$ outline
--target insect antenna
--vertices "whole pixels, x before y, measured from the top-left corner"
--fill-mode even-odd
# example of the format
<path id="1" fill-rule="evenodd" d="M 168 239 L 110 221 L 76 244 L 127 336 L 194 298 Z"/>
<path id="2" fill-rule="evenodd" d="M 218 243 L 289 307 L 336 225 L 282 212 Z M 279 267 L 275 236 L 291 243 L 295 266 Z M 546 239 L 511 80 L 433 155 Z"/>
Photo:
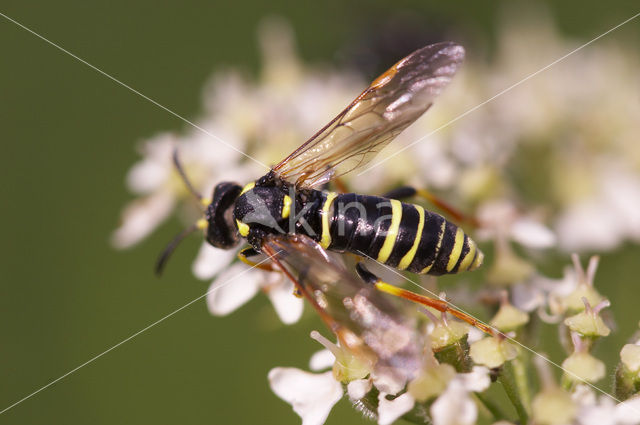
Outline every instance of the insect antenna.
<path id="1" fill-rule="evenodd" d="M 155 267 L 155 272 L 157 276 L 161 275 L 166 264 L 171 255 L 182 240 L 195 231 L 201 229 L 206 229 L 208 224 L 206 219 L 201 219 L 175 236 L 158 257 Z M 177 148 L 173 149 L 172 159 L 175 167 L 185 185 L 190 193 L 198 200 L 201 205 L 206 207 L 210 202 L 210 200 L 203 197 L 194 187 L 185 172 L 179 157 L 179 153 Z"/>
<path id="2" fill-rule="evenodd" d="M 189 235 L 197 230 L 205 228 L 207 224 L 205 220 L 202 219 L 182 231 L 172 239 L 159 256 L 156 262 L 155 268 L 155 272 L 158 277 L 161 275 L 167 262 L 171 255 L 182 240 Z"/>
<path id="3" fill-rule="evenodd" d="M 186 174 L 179 158 L 178 147 L 174 148 L 172 157 L 174 165 L 185 185 L 189 191 L 199 202 L 203 203 L 203 198 L 201 194 L 195 189 Z"/>

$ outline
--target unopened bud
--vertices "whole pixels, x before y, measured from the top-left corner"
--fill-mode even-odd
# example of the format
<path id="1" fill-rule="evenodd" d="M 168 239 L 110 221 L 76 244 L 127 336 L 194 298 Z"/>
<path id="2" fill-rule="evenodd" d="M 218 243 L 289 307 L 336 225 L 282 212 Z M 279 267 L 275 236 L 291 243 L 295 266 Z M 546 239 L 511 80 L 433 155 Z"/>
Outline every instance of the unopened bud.
<path id="1" fill-rule="evenodd" d="M 500 366 L 507 361 L 514 359 L 518 353 L 518 349 L 507 340 L 501 337 L 487 337 L 473 343 L 470 347 L 470 355 L 472 359 L 476 364 L 486 366 L 491 369 L 496 368 Z"/>

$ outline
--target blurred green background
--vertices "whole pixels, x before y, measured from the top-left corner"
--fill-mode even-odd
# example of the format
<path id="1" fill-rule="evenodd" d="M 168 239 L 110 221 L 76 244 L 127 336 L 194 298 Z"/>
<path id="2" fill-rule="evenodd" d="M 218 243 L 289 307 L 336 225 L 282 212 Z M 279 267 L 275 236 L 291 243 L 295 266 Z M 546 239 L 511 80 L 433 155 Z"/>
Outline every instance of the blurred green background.
<path id="1" fill-rule="evenodd" d="M 163 130 L 181 131 L 186 124 L 7 20 L 0 17 L 0 77 L 1 181 L 0 328 L 0 411 L 206 292 L 208 283 L 195 280 L 189 268 L 199 244 L 192 240 L 179 250 L 162 281 L 151 273 L 156 254 L 182 225 L 175 218 L 133 250 L 117 252 L 109 244 L 109 235 L 117 225 L 121 207 L 131 198 L 124 185 L 125 173 L 138 157 L 134 144 Z M 183 116 L 191 119 L 200 113 L 202 86 L 217 66 L 233 66 L 257 73 L 259 62 L 256 28 L 262 17 L 278 14 L 290 21 L 296 33 L 299 51 L 305 61 L 349 65 L 350 48 L 370 39 L 385 40 L 387 24 L 396 16 L 410 16 L 424 25 L 424 41 L 434 41 L 441 33 L 490 47 L 502 2 L 371 1 L 367 2 L 199 1 L 3 1 L 0 11 Z M 1 415 L 0 423 L 23 424 L 50 423 L 81 424 L 146 423 L 150 424 L 299 423 L 298 417 L 269 390 L 266 374 L 274 366 L 306 367 L 309 356 L 319 346 L 308 338 L 309 331 L 322 326 L 311 314 L 296 326 L 282 327 L 265 298 L 260 296 L 228 318 L 213 318 L 202 299 Z M 629 246 L 603 258 L 597 280 L 601 291 L 612 299 L 619 332 L 597 353 L 612 365 L 622 342 L 632 334 L 637 321 L 637 274 L 638 248 Z M 639 12 L 637 2 L 565 1 L 547 2 L 560 31 L 586 41 Z M 328 419 L 331 424 L 366 422 L 342 400 Z M 639 42 L 640 22 L 636 20 L 607 38 Z"/>

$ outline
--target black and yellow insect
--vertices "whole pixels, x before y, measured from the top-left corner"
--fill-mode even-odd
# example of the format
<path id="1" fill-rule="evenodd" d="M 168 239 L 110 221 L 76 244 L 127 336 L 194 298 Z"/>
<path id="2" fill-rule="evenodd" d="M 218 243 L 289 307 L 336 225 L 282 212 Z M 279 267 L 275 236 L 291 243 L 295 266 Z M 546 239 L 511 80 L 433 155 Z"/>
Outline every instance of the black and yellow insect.
<path id="1" fill-rule="evenodd" d="M 406 298 L 412 297 L 385 284 L 360 266 L 359 273 L 365 282 L 357 283 L 330 260 L 325 251 L 350 252 L 363 257 L 369 257 L 395 269 L 437 275 L 475 269 L 482 263 L 483 255 L 474 242 L 457 226 L 443 217 L 420 206 L 401 202 L 398 198 L 414 195 L 416 190 L 406 188 L 383 197 L 325 191 L 325 185 L 339 176 L 364 166 L 391 140 L 424 113 L 452 78 L 464 58 L 464 48 L 454 43 L 446 42 L 427 46 L 410 54 L 381 75 L 333 120 L 261 178 L 244 186 L 228 182 L 217 184 L 202 220 L 194 228 L 205 229 L 207 241 L 215 247 L 231 249 L 244 238 L 250 246 L 240 252 L 240 258 L 252 265 L 249 256 L 268 255 L 273 269 L 280 270 L 293 280 L 299 293 L 305 295 L 335 333 L 349 319 L 335 320 L 340 313 L 327 307 L 327 298 L 336 297 L 342 306 L 345 297 L 352 299 L 360 291 L 371 287 Z M 426 304 L 444 311 L 453 311 L 440 300 L 422 301 Z M 158 263 L 159 270 L 175 244 L 171 244 Z M 333 270 L 334 280 L 325 276 Z M 378 311 L 390 311 L 377 305 Z M 462 318 L 476 324 L 469 316 Z M 176 158 L 178 169 L 184 175 Z"/>
<path id="2" fill-rule="evenodd" d="M 240 190 L 239 186 L 232 189 L 240 193 L 234 204 L 233 216 L 239 235 L 247 239 L 255 251 L 260 251 L 265 237 L 275 231 L 308 236 L 330 251 L 348 252 L 373 258 L 379 262 L 397 269 L 423 274 L 427 273 L 436 275 L 474 269 L 480 265 L 482 256 L 475 243 L 458 227 L 438 214 L 429 211 L 420 206 L 401 202 L 396 199 L 350 193 L 343 194 L 311 189 L 301 189 L 282 181 L 272 172 L 255 183 L 251 183 Z"/>

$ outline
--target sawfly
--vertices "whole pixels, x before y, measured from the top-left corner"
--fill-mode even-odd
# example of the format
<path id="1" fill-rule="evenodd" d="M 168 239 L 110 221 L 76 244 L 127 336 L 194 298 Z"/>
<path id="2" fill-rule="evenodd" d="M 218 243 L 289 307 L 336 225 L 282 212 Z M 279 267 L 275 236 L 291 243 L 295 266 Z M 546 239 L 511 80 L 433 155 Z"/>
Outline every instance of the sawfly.
<path id="1" fill-rule="evenodd" d="M 473 318 L 449 306 L 446 301 L 417 294 L 384 282 L 359 263 L 356 267 L 357 276 L 328 252 L 351 253 L 363 258 L 370 258 L 393 269 L 421 274 L 439 275 L 475 269 L 481 265 L 484 256 L 476 244 L 460 227 L 436 213 L 400 200 L 418 194 L 416 189 L 405 186 L 382 197 L 325 190 L 327 184 L 347 173 L 363 167 L 396 136 L 424 113 L 452 79 L 464 59 L 464 49 L 451 41 L 425 46 L 405 57 L 376 79 L 340 113 L 307 141 L 276 165 L 265 175 L 243 186 L 234 182 L 223 182 L 216 185 L 211 199 L 202 198 L 192 187 L 175 153 L 173 161 L 188 187 L 206 208 L 203 218 L 176 238 L 160 256 L 157 267 L 159 273 L 176 245 L 186 234 L 199 229 L 203 230 L 207 241 L 217 248 L 232 249 L 243 241 L 249 243 L 237 256 L 249 265 L 281 272 L 294 282 L 297 294 L 306 298 L 343 345 L 354 350 L 366 349 L 375 353 L 378 367 L 390 367 L 406 371 L 407 379 L 419 368 L 422 349 L 417 332 L 390 302 L 389 294 L 452 314 L 489 333 L 494 331 Z M 397 342 L 390 347 L 385 343 L 390 337 Z M 269 262 L 252 260 L 261 256 Z"/>

